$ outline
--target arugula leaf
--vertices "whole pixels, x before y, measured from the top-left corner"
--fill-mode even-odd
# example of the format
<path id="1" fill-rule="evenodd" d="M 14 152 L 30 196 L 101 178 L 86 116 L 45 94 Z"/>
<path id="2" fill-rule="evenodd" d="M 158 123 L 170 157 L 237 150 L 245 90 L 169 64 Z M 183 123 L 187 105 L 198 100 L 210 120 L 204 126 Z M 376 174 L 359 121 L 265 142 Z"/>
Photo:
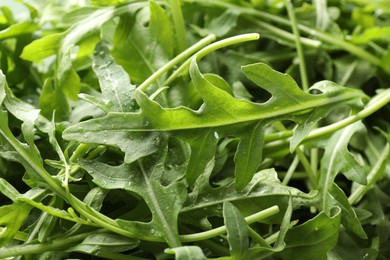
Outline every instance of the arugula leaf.
<path id="1" fill-rule="evenodd" d="M 172 56 L 175 49 L 174 34 L 169 20 L 166 11 L 152 0 L 149 6 L 149 10 L 145 9 L 139 10 L 135 16 L 122 16 L 118 26 L 116 30 L 113 42 L 115 46 L 111 53 L 117 61 L 128 73 L 131 77 L 134 83 L 139 83 L 143 81 L 158 69 L 164 65 Z M 145 20 L 146 12 L 150 12 L 150 20 Z"/>
<path id="2" fill-rule="evenodd" d="M 364 96 L 358 91 L 338 87 L 320 88 L 325 92 L 320 95 L 313 95 L 303 92 L 288 75 L 283 75 L 273 70 L 264 64 L 254 64 L 243 67 L 244 74 L 258 85 L 270 92 L 272 96 L 270 100 L 265 103 L 253 103 L 248 101 L 236 99 L 224 91 L 210 83 L 200 72 L 194 59 L 191 64 L 190 75 L 204 102 L 197 112 L 184 107 L 174 108 L 164 108 L 158 103 L 152 100 L 143 93 L 137 90 L 134 95 L 142 111 L 135 113 L 110 113 L 105 117 L 83 122 L 67 128 L 64 134 L 64 138 L 74 140 L 85 140 L 85 133 L 96 135 L 98 133 L 108 133 L 112 131 L 127 133 L 143 131 L 183 131 L 201 128 L 225 127 L 222 131 L 216 130 L 223 136 L 233 135 L 243 137 L 236 131 L 243 131 L 237 125 L 241 123 L 248 127 L 247 121 L 259 121 L 255 125 L 258 130 L 253 130 L 253 136 L 248 139 L 242 138 L 236 154 L 236 189 L 243 189 L 252 177 L 261 160 L 261 138 L 264 125 L 272 121 L 290 117 L 293 121 L 297 117 L 307 116 L 311 109 L 323 106 L 329 106 L 335 103 L 348 102 L 352 99 L 359 99 Z M 199 172 L 190 171 L 187 177 L 191 184 L 201 172 L 205 165 L 211 158 L 200 161 L 202 166 L 198 166 Z M 241 149 L 244 149 L 247 154 L 251 154 L 255 160 L 243 158 Z M 212 138 L 212 130 L 206 130 L 199 133 L 207 133 L 208 139 Z M 194 155 L 199 151 L 199 147 L 194 147 Z M 329 84 L 325 81 L 323 85 Z M 187 166 L 192 169 L 192 165 Z M 272 77 L 272 81 L 268 78 Z"/>
<path id="3" fill-rule="evenodd" d="M 26 203 L 17 201 L 11 205 L 8 205 L 0 207 L 0 226 L 1 230 L 0 235 L 0 246 L 3 246 L 12 240 L 14 236 L 18 231 L 24 223 L 30 212 L 32 207 Z"/>
<path id="4" fill-rule="evenodd" d="M 102 163 L 85 161 L 81 163 L 82 167 L 87 170 L 97 184 L 101 187 L 107 189 L 123 189 L 134 192 L 143 198 L 150 209 L 152 213 L 152 220 L 148 223 L 142 223 L 118 219 L 118 224 L 125 229 L 140 233 L 144 236 L 159 236 L 164 238 L 170 246 L 175 247 L 181 244 L 178 238 L 177 220 L 179 211 L 184 201 L 187 192 L 185 183 L 182 180 L 171 183 L 166 186 L 161 185 L 161 179 L 162 175 L 166 169 L 163 162 L 164 158 L 149 169 L 142 161 L 132 164 L 123 164 L 119 166 L 111 166 Z"/>
<path id="5" fill-rule="evenodd" d="M 327 215 L 324 211 L 312 219 L 299 226 L 293 228 L 288 231 L 285 238 L 286 248 L 279 255 L 284 258 L 310 258 L 315 257 L 319 259 L 327 259 L 327 252 L 332 249 L 337 242 L 338 236 L 338 230 L 340 222 L 341 212 L 339 208 L 332 208 L 331 215 Z M 302 236 L 302 234 L 307 234 L 306 236 Z"/>

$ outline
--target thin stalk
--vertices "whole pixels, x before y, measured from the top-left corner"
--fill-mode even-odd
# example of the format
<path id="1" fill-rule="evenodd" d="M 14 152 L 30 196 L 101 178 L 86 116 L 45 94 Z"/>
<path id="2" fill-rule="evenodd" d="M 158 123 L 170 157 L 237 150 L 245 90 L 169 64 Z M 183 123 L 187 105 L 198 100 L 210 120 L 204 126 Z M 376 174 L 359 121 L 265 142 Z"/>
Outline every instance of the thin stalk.
<path id="1" fill-rule="evenodd" d="M 216 36 L 212 34 L 206 37 L 194 45 L 190 47 L 160 68 L 155 72 L 139 86 L 138 86 L 137 90 L 144 91 L 146 90 L 148 86 L 152 84 L 155 81 L 161 76 L 182 61 L 186 59 L 198 50 L 216 40 Z"/>
<path id="2" fill-rule="evenodd" d="M 253 240 L 257 242 L 257 244 L 263 247 L 270 248 L 272 247 L 267 243 L 265 239 L 253 229 L 249 226 L 247 226 L 249 235 Z"/>
<path id="3" fill-rule="evenodd" d="M 27 244 L 19 245 L 12 247 L 5 247 L 0 249 L 0 259 L 4 259 L 7 257 L 18 256 L 23 255 L 40 254 L 49 251 L 57 251 L 69 247 L 69 246 L 80 242 L 90 235 L 96 234 L 96 231 L 90 232 L 64 238 L 56 239 L 46 243 L 31 244 Z"/>
<path id="4" fill-rule="evenodd" d="M 285 0 L 288 15 L 291 21 L 291 25 L 293 33 L 295 37 L 295 42 L 298 56 L 299 60 L 300 73 L 302 85 L 302 90 L 307 91 L 309 87 L 309 85 L 308 78 L 306 68 L 305 59 L 300 38 L 300 33 L 297 25 L 297 21 L 295 15 L 293 7 L 291 0 Z"/>
<path id="5" fill-rule="evenodd" d="M 245 18 L 252 22 L 262 29 L 264 29 L 268 31 L 274 35 L 275 36 L 280 38 L 291 42 L 295 42 L 295 35 L 285 30 L 279 28 L 273 25 L 268 23 L 252 17 Z M 321 46 L 321 42 L 317 40 L 311 39 L 305 37 L 299 36 L 299 41 L 304 45 L 311 48 L 317 48 Z"/>
<path id="6" fill-rule="evenodd" d="M 225 47 L 236 44 L 249 41 L 258 40 L 260 37 L 260 35 L 256 33 L 251 33 L 247 34 L 244 34 L 227 38 L 214 43 L 207 46 L 202 49 L 193 55 L 198 60 L 199 60 L 203 57 L 212 52 Z M 183 72 L 187 69 L 188 69 L 192 60 L 192 57 L 191 59 L 187 59 L 164 83 L 164 85 L 168 85 Z"/>
<path id="7" fill-rule="evenodd" d="M 314 176 L 318 176 L 318 160 L 319 156 L 318 152 L 319 152 L 318 148 L 312 148 L 310 151 L 310 161 L 312 172 Z"/>
<path id="8" fill-rule="evenodd" d="M 179 50 L 179 52 L 183 52 L 188 46 L 188 41 L 186 37 L 186 32 L 185 25 L 182 12 L 180 0 L 169 0 L 173 21 L 178 46 Z"/>
<path id="9" fill-rule="evenodd" d="M 293 160 L 289 167 L 287 172 L 283 179 L 282 184 L 287 185 L 289 182 L 291 178 L 294 173 L 299 162 L 299 158 L 298 155 L 296 155 Z"/>
<path id="10" fill-rule="evenodd" d="M 192 242 L 197 241 L 204 240 L 226 233 L 227 231 L 226 226 L 225 225 L 206 231 L 194 234 L 183 235 L 179 235 L 182 242 Z M 277 214 L 279 211 L 279 207 L 277 206 L 273 206 L 271 207 L 266 209 L 252 215 L 245 217 L 245 220 L 248 225 L 255 222 L 273 215 Z"/>

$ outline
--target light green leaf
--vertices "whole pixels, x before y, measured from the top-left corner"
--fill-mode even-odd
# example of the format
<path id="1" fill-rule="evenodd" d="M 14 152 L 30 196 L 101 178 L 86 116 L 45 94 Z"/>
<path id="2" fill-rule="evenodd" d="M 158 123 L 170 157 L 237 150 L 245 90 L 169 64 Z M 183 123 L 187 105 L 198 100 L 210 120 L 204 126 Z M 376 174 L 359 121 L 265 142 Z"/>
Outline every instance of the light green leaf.
<path id="1" fill-rule="evenodd" d="M 37 30 L 40 27 L 35 23 L 27 21 L 23 22 L 19 22 L 21 23 L 14 24 L 5 29 L 1 31 L 0 32 L 0 40 L 2 40 L 8 38 L 16 37 L 22 35 L 31 33 Z"/>
<path id="2" fill-rule="evenodd" d="M 65 120 L 68 118 L 70 110 L 65 94 L 61 90 L 57 88 L 55 84 L 55 80 L 51 78 L 47 78 L 44 83 L 40 97 L 39 101 L 39 105 L 41 108 L 42 115 L 43 115 L 47 118 L 52 118 L 54 111 L 56 120 Z"/>
<path id="3" fill-rule="evenodd" d="M 110 6 L 115 5 L 126 2 L 125 0 L 91 0 L 91 5 L 102 6 Z"/>
<path id="4" fill-rule="evenodd" d="M 101 92 L 106 100 L 110 100 L 112 102 L 113 106 L 111 111 L 124 112 L 128 112 L 134 110 L 135 100 L 133 99 L 135 86 L 130 84 L 130 79 L 128 75 L 121 66 L 117 65 L 114 59 L 110 54 L 107 46 L 102 42 L 97 45 L 94 53 L 93 66 L 94 71 L 97 76 L 99 80 Z"/>
<path id="5" fill-rule="evenodd" d="M 355 34 L 351 36 L 351 40 L 353 43 L 360 44 L 367 44 L 371 42 L 372 41 L 389 41 L 390 39 L 390 27 L 388 26 L 386 27 L 371 27 L 366 29 L 360 34 Z"/>
<path id="6" fill-rule="evenodd" d="M 247 228 L 247 224 L 245 220 L 240 211 L 229 202 L 225 202 L 223 205 L 223 212 L 224 222 L 226 226 L 227 230 L 227 239 L 229 243 L 229 247 L 231 255 L 234 259 L 238 259 L 248 250 L 249 246 L 249 237 Z"/>
<path id="7" fill-rule="evenodd" d="M 171 254 L 175 254 L 175 259 L 178 260 L 205 260 L 207 259 L 203 252 L 201 248 L 197 246 L 185 246 L 181 247 L 167 249 L 166 248 L 165 253 Z"/>
<path id="8" fill-rule="evenodd" d="M 30 212 L 33 207 L 26 203 L 17 201 L 12 204 L 0 207 L 0 247 L 3 246 L 12 240 L 14 236 L 19 230 L 24 223 Z"/>
<path id="9" fill-rule="evenodd" d="M 11 200 L 15 202 L 20 194 L 19 193 L 11 184 L 4 179 L 2 178 L 0 178 L 0 192 Z"/>
<path id="10" fill-rule="evenodd" d="M 65 35 L 65 33 L 59 33 L 55 34 L 49 35 L 45 37 L 34 41 L 25 47 L 21 55 L 21 59 L 22 58 L 29 61 L 39 61 L 43 59 L 56 54 L 61 45 L 61 41 Z"/>

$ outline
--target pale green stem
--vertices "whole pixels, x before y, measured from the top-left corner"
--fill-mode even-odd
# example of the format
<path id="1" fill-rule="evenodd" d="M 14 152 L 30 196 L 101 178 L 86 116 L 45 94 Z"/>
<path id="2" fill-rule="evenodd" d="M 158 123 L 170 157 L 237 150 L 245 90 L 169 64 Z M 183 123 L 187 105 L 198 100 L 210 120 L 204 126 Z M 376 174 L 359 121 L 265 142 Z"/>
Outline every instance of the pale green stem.
<path id="1" fill-rule="evenodd" d="M 249 41 L 258 40 L 260 36 L 256 33 L 248 33 L 250 34 L 245 34 L 231 37 L 224 39 L 209 45 L 194 54 L 194 56 L 198 60 L 199 60 L 203 57 L 212 52 L 222 48 L 225 47 L 236 44 Z M 172 74 L 164 83 L 164 85 L 168 85 L 183 72 L 187 69 L 188 69 L 192 59 L 188 59 L 173 73 Z"/>
<path id="2" fill-rule="evenodd" d="M 256 241 L 258 245 L 263 246 L 261 247 L 271 248 L 271 246 L 267 243 L 265 239 L 253 229 L 249 226 L 248 227 L 248 232 L 251 238 Z"/>
<path id="3" fill-rule="evenodd" d="M 215 35 L 210 35 L 208 36 L 178 55 L 173 59 L 160 68 L 155 72 L 140 85 L 137 89 L 141 91 L 145 91 L 149 85 L 150 85 L 166 72 L 167 72 L 175 66 L 182 61 L 186 59 L 198 50 L 214 41 L 215 41 L 216 37 Z"/>
<path id="4" fill-rule="evenodd" d="M 194 234 L 183 235 L 179 235 L 182 242 L 192 242 L 197 241 L 204 240 L 226 233 L 227 229 L 225 225 L 210 230 Z M 252 215 L 245 217 L 245 220 L 248 225 L 255 222 L 273 215 L 277 214 L 279 211 L 279 207 L 277 206 L 273 206 L 271 207 L 266 209 Z"/>
<path id="5" fill-rule="evenodd" d="M 305 59 L 300 38 L 300 33 L 297 25 L 297 21 L 295 15 L 295 14 L 291 0 L 285 0 L 287 11 L 291 22 L 291 26 L 293 33 L 295 37 L 295 42 L 298 56 L 299 60 L 300 74 L 301 76 L 302 88 L 304 91 L 308 91 L 309 85 L 306 68 Z"/>
<path id="6" fill-rule="evenodd" d="M 268 30 L 269 32 L 273 34 L 273 35 L 285 40 L 293 42 L 295 41 L 295 36 L 291 33 L 287 31 L 281 29 L 269 23 L 261 21 L 261 20 L 253 18 L 249 18 L 247 19 L 254 23 L 262 29 Z M 304 45 L 311 48 L 317 48 L 321 46 L 321 42 L 317 40 L 315 40 L 300 36 L 299 41 Z M 295 52 L 294 55 L 295 57 Z"/>
<path id="7" fill-rule="evenodd" d="M 296 155 L 293 160 L 289 167 L 287 172 L 284 178 L 283 179 L 282 184 L 287 185 L 289 182 L 291 178 L 294 173 L 299 162 L 299 160 L 298 155 Z"/>
<path id="8" fill-rule="evenodd" d="M 92 234 L 96 234 L 96 230 L 95 232 L 84 233 L 82 234 L 64 238 L 53 240 L 47 243 L 29 244 L 20 245 L 12 247 L 5 247 L 0 249 L 0 259 L 4 259 L 7 257 L 36 254 L 40 254 L 44 252 L 60 250 L 69 246 L 80 242 L 87 237 Z"/>
<path id="9" fill-rule="evenodd" d="M 318 176 L 318 159 L 319 155 L 318 152 L 318 148 L 312 148 L 310 151 L 310 161 L 312 172 L 314 176 Z"/>

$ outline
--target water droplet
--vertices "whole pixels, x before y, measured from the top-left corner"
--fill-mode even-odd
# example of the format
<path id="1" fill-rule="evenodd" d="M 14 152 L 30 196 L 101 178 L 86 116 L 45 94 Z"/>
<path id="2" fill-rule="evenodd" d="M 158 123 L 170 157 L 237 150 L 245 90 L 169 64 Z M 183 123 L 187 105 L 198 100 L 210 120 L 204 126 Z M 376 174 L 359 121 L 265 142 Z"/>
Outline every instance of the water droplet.
<path id="1" fill-rule="evenodd" d="M 219 139 L 219 135 L 218 132 L 215 131 L 214 134 L 215 138 L 218 139 Z"/>
<path id="2" fill-rule="evenodd" d="M 102 58 L 105 58 L 106 53 L 104 51 L 100 51 L 99 53 L 98 51 L 98 55 Z"/>
<path id="3" fill-rule="evenodd" d="M 149 127 L 150 122 L 147 120 L 146 119 L 143 123 L 143 126 L 147 127 L 148 125 Z"/>
<path id="4" fill-rule="evenodd" d="M 156 146 L 159 146 L 161 142 L 161 141 L 160 137 L 156 137 L 154 140 Z"/>

